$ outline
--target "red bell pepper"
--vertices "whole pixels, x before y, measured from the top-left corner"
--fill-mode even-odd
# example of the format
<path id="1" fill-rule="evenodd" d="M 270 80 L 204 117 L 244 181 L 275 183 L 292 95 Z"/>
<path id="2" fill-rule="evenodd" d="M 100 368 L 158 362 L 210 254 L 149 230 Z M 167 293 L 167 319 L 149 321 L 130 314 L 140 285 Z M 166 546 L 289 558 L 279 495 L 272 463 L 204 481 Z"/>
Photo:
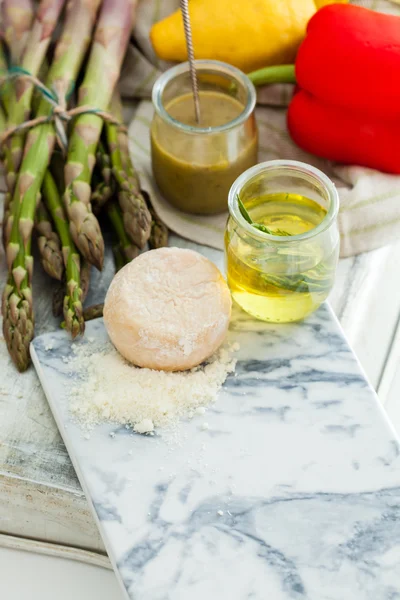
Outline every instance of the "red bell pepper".
<path id="1" fill-rule="evenodd" d="M 299 49 L 295 66 L 268 67 L 249 75 L 256 85 L 281 81 L 296 81 L 298 86 L 288 110 L 288 129 L 294 141 L 305 150 L 322 157 L 344 163 L 361 165 L 400 175 L 400 35 L 400 18 L 351 5 L 333 4 L 320 9 L 311 19 L 308 25 L 306 37 Z"/>
<path id="2" fill-rule="evenodd" d="M 288 127 L 291 137 L 298 146 L 311 153 L 340 163 L 361 165 L 367 167 L 394 174 L 400 174 L 400 117 L 392 123 L 372 116 L 362 115 L 321 101 L 316 97 L 302 90 L 295 94 L 289 107 L 287 117 Z"/>

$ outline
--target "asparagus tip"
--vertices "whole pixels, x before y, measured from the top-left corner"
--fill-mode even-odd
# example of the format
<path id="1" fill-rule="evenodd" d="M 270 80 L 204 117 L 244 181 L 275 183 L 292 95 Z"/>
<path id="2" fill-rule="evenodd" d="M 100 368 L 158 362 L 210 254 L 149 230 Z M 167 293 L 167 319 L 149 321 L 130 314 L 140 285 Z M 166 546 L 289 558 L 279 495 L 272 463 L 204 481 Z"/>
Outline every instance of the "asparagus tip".
<path id="1" fill-rule="evenodd" d="M 93 213 L 89 213 L 91 218 L 86 220 L 78 232 L 78 230 L 74 221 L 70 220 L 70 232 L 75 243 L 83 256 L 89 263 L 94 265 L 97 269 L 101 271 L 103 267 L 104 257 L 104 242 L 98 221 Z"/>
<path id="2" fill-rule="evenodd" d="M 31 362 L 30 357 L 29 346 L 34 334 L 34 328 L 32 306 L 28 300 L 19 298 L 15 293 L 13 286 L 7 285 L 4 291 L 2 307 L 3 317 L 3 335 L 5 339 L 9 353 L 15 365 L 20 372 L 26 371 Z"/>

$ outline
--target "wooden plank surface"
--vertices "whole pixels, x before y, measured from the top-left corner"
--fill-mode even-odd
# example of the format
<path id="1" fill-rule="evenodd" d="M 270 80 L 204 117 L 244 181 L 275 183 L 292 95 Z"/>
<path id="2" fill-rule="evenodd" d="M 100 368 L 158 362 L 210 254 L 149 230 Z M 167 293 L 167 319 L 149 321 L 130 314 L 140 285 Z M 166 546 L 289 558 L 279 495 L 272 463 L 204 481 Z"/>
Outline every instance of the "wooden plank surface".
<path id="1" fill-rule="evenodd" d="M 330 298 L 331 305 L 337 315 L 348 338 L 366 373 L 374 388 L 378 388 L 393 341 L 394 334 L 400 314 L 400 287 L 398 282 L 400 270 L 400 242 L 371 252 L 348 258 L 340 261 L 335 286 Z"/>
<path id="2" fill-rule="evenodd" d="M 386 410 L 389 417 L 400 436 L 400 317 L 399 319 L 393 341 L 386 365 L 381 378 L 378 389 L 379 396 Z"/>
<path id="3" fill-rule="evenodd" d="M 4 339 L 0 337 L 0 533 L 29 537 L 47 542 L 72 545 L 89 550 L 104 552 L 104 547 L 82 491 L 33 367 L 22 375 L 17 372 L 9 358 Z M 52 281 L 44 274 L 37 259 L 34 281 L 34 302 L 36 318 L 35 330 L 37 335 L 59 327 L 59 320 L 54 318 L 51 312 Z M 106 256 L 105 267 L 102 273 L 92 270 L 92 289 L 86 301 L 91 304 L 102 300 L 114 272 L 112 257 L 110 253 Z M 6 276 L 5 253 L 0 249 L 0 283 L 3 288 Z"/>

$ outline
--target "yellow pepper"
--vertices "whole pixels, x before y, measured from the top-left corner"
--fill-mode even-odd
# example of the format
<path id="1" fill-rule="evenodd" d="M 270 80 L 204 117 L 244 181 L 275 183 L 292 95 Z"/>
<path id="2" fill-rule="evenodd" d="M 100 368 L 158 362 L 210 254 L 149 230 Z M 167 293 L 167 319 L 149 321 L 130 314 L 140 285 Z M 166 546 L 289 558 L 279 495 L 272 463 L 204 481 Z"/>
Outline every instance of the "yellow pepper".
<path id="1" fill-rule="evenodd" d="M 216 59 L 232 64 L 245 72 L 249 72 L 269 65 L 290 63 L 294 61 L 298 47 L 304 37 L 308 20 L 316 11 L 314 0 L 190 0 L 189 5 L 193 34 L 195 57 L 199 59 Z M 158 58 L 169 61 L 186 61 L 187 57 L 181 12 L 178 10 L 153 26 L 150 33 L 152 43 Z"/>
<path id="2" fill-rule="evenodd" d="M 317 7 L 317 8 L 321 8 L 326 5 L 330 4 L 339 3 L 346 3 L 349 1 L 347 0 L 314 0 Z"/>

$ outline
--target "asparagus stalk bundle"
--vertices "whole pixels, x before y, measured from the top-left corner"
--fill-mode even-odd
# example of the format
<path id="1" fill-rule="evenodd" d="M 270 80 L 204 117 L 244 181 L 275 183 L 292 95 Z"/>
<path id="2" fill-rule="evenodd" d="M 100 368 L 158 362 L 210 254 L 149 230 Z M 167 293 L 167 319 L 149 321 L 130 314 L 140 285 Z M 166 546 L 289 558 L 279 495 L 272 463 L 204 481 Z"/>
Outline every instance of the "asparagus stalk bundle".
<path id="1" fill-rule="evenodd" d="M 102 117 L 89 113 L 79 116 L 75 121 L 71 137 L 65 172 L 66 191 L 64 197 L 64 202 L 70 222 L 70 230 L 75 243 L 84 257 L 98 268 L 102 268 L 104 256 L 104 243 L 98 222 L 92 211 L 90 202 L 91 196 L 90 182 L 95 160 L 95 155 L 103 124 Z M 133 23 L 135 1 L 131 0 L 104 0 L 98 21 L 84 80 L 80 88 L 78 105 L 94 107 L 100 110 L 106 110 L 110 102 L 113 89 L 115 87 L 126 50 Z"/>
<path id="2" fill-rule="evenodd" d="M 33 337 L 34 323 L 31 282 L 33 267 L 33 259 L 31 255 L 31 240 L 36 206 L 40 197 L 40 190 L 46 170 L 49 164 L 55 141 L 55 128 L 53 122 L 39 125 L 31 130 L 27 138 L 24 154 L 13 196 L 12 213 L 6 226 L 9 237 L 6 252 L 9 271 L 9 278 L 2 298 L 3 326 L 3 333 L 10 353 L 18 369 L 25 370 L 29 364 L 29 344 Z M 99 0 L 73 0 L 69 5 L 63 32 L 57 44 L 53 61 L 48 74 L 47 85 L 55 88 L 59 98 L 65 99 L 76 78 L 89 42 Z M 66 323 L 68 329 L 75 335 L 81 328 L 81 315 L 78 302 L 73 302 Z M 39 105 L 38 112 L 40 116 L 50 114 L 50 106 L 44 98 Z M 73 315 L 75 306 L 78 314 Z"/>
<path id="3" fill-rule="evenodd" d="M 3 0 L 1 10 L 3 38 L 0 42 L 0 66 L 2 78 L 9 66 L 5 57 L 11 57 L 12 65 L 21 67 L 19 73 L 29 72 L 30 76 L 6 81 L 0 99 L 0 132 L 2 136 L 1 152 L 7 176 L 8 193 L 3 234 L 9 273 L 2 299 L 3 332 L 11 357 L 19 370 L 24 371 L 30 363 L 29 345 L 34 333 L 33 301 L 31 284 L 33 268 L 32 248 L 33 228 L 43 267 L 54 281 L 53 313 L 64 316 L 64 326 L 74 337 L 84 332 L 86 320 L 102 315 L 102 304 L 84 310 L 83 303 L 89 290 L 91 266 L 102 268 L 104 244 L 100 226 L 94 213 L 104 212 L 107 219 L 101 219 L 113 229 L 116 242 L 113 248 L 117 270 L 134 259 L 148 241 L 151 249 L 166 244 L 168 232 L 141 191 L 137 174 L 130 158 L 126 131 L 121 127 L 122 115 L 121 103 L 116 86 L 133 23 L 136 0 L 39 0 L 35 15 L 30 0 Z M 78 76 L 82 83 L 76 97 L 71 94 Z M 54 41 L 56 26 L 62 17 L 60 36 Z"/>

